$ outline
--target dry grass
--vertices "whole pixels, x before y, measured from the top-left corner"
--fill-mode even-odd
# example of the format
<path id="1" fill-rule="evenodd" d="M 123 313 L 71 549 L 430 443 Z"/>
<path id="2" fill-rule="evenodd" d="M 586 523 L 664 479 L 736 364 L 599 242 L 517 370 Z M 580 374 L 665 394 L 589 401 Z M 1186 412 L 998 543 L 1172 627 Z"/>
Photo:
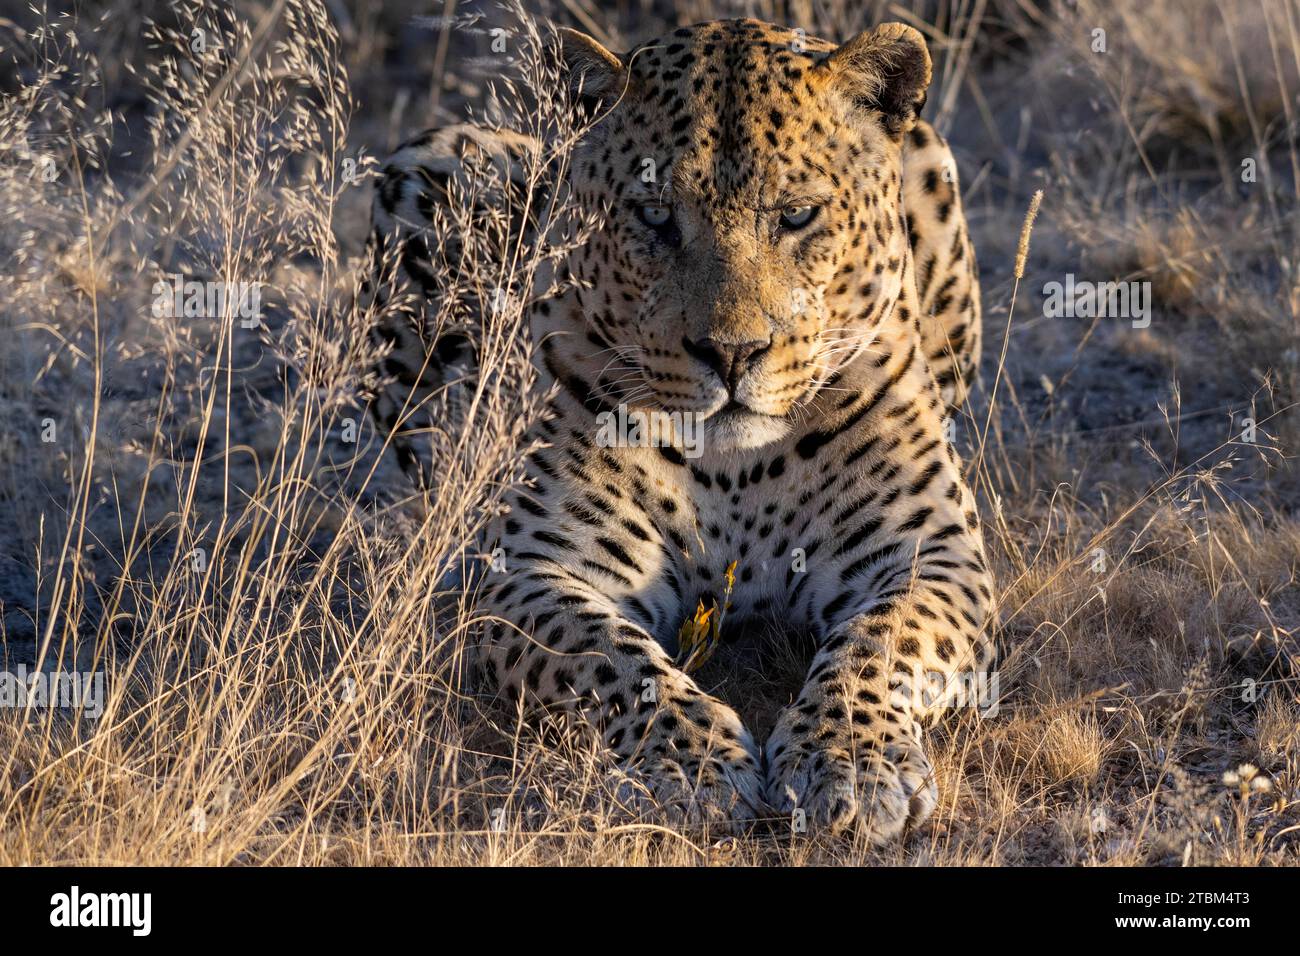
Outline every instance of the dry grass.
<path id="1" fill-rule="evenodd" d="M 411 24 L 416 7 L 322 0 L 176 4 L 140 39 L 135 4 L 119 0 L 76 19 L 0 21 L 0 255 L 0 517 L 6 529 L 0 576 L 2 664 L 105 671 L 111 696 L 101 719 L 0 708 L 0 863 L 549 864 L 1295 864 L 1300 856 L 1300 486 L 1294 465 L 1300 330 L 1296 184 L 1300 4 L 1091 2 L 747 3 L 746 11 L 839 36 L 889 16 L 924 25 L 936 56 L 935 113 L 957 149 L 985 280 L 987 343 L 983 379 L 961 428 L 1001 592 L 1002 704 L 994 716 L 961 711 L 933 736 L 941 808 L 906 844 L 878 851 L 764 822 L 736 839 L 667 827 L 628 795 L 637 788 L 586 741 L 556 727 L 529 727 L 469 681 L 477 619 L 456 580 L 478 564 L 479 534 L 520 472 L 518 438 L 537 414 L 519 296 L 483 321 L 487 368 L 441 424 L 438 481 L 428 498 L 414 499 L 360 405 L 375 354 L 351 300 L 369 192 L 342 178 L 348 158 L 363 172 L 405 133 L 473 107 L 504 122 L 534 122 L 562 156 L 565 137 L 535 40 L 516 32 L 519 88 L 498 84 L 497 104 L 471 66 L 486 40 L 460 23 Z M 801 645 L 775 632 L 723 650 L 701 673 L 762 734 L 800 679 Z M 1153 282 L 1153 324 L 1047 319 L 1038 289 L 1065 274 Z M 248 329 L 231 313 L 185 319 L 152 314 L 154 281 L 174 274 L 263 284 L 265 321 Z M 710 3 L 593 5 L 573 0 L 561 16 L 615 43 L 717 14 Z M 549 252 L 486 242 L 472 295 L 522 282 Z M 1012 274 L 1021 220 L 1034 188 L 1045 192 L 1023 279 Z M 1240 764 L 1254 765 L 1269 789 L 1241 784 Z M 1107 28 L 1108 53 L 1088 47 L 1096 25 Z M 1238 171 L 1249 156 L 1260 175 L 1244 184 Z M 1245 416 L 1259 423 L 1254 443 L 1241 438 Z M 193 29 L 218 43 L 195 52 Z"/>

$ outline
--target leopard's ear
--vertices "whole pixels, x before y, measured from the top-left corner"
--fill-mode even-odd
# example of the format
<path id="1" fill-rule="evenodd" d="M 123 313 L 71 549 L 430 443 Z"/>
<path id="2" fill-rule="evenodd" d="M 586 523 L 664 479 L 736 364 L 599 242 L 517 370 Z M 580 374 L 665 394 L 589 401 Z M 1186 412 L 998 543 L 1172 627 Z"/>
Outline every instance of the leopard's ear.
<path id="1" fill-rule="evenodd" d="M 584 33 L 568 28 L 560 28 L 561 54 L 568 71 L 574 95 L 592 115 L 596 112 L 601 102 L 612 103 L 621 93 L 626 81 L 626 72 L 623 62 L 596 40 Z"/>
<path id="2" fill-rule="evenodd" d="M 860 106 L 880 112 L 889 133 L 897 138 L 913 127 L 924 104 L 932 75 L 931 61 L 924 38 L 916 29 L 901 23 L 886 23 L 856 36 L 842 45 L 825 60 L 822 67 L 830 71 L 834 82 Z"/>

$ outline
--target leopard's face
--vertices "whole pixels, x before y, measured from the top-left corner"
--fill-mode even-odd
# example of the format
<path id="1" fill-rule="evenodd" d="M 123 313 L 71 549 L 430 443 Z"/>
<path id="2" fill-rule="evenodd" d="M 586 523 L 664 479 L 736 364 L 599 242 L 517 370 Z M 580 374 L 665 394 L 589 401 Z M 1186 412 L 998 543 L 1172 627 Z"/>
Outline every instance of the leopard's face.
<path id="1" fill-rule="evenodd" d="M 929 60 L 919 43 L 924 68 L 906 60 L 918 47 L 885 39 L 853 51 L 753 21 L 721 21 L 684 29 L 638 47 L 596 80 L 608 111 L 589 134 L 574 163 L 570 180 L 581 203 L 605 208 L 605 226 L 570 263 L 583 285 L 585 338 L 605 347 L 609 375 L 627 404 L 704 418 L 707 437 L 718 448 L 754 447 L 779 439 L 799 418 L 800 409 L 842 366 L 871 348 L 873 328 L 893 309 L 901 288 L 908 243 L 900 205 L 900 142 L 928 82 Z"/>

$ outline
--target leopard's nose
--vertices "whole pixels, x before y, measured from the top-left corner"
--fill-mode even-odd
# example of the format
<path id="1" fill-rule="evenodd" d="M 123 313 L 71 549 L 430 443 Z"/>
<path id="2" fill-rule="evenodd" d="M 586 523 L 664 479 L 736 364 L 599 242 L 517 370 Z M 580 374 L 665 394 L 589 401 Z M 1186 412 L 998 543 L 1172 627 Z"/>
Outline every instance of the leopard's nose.
<path id="1" fill-rule="evenodd" d="M 712 338 L 705 338 L 695 342 L 684 337 L 683 346 L 687 352 L 703 362 L 716 372 L 733 395 L 741 377 L 760 360 L 763 354 L 770 348 L 771 340 L 763 341 L 758 340 L 736 343 L 722 342 Z"/>

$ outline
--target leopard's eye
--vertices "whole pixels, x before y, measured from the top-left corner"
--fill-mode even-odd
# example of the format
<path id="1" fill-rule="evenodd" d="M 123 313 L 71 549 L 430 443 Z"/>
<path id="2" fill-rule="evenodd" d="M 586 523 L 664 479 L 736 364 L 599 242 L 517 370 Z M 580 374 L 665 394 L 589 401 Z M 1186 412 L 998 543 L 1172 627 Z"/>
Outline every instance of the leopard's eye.
<path id="1" fill-rule="evenodd" d="M 651 204 L 638 207 L 638 217 L 646 224 L 655 228 L 659 228 L 667 224 L 672 218 L 671 210 L 668 206 Z"/>
<path id="2" fill-rule="evenodd" d="M 781 211 L 780 224 L 785 229 L 792 230 L 801 228 L 809 223 L 815 217 L 818 207 L 813 205 L 799 205 L 795 206 L 787 206 Z"/>

